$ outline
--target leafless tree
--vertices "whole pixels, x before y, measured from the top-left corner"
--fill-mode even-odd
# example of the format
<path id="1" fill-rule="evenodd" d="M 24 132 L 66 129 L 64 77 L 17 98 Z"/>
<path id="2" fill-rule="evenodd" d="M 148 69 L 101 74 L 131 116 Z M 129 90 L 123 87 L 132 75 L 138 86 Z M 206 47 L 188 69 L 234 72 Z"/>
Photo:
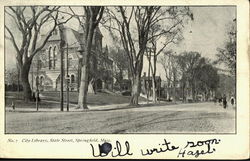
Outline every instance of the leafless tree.
<path id="1" fill-rule="evenodd" d="M 186 93 L 185 95 L 187 88 L 186 88 L 188 85 L 191 90 L 192 96 L 193 101 L 195 99 L 195 95 L 196 91 L 195 92 L 196 86 L 196 75 L 197 69 L 201 63 L 201 61 L 204 61 L 204 59 L 202 59 L 201 54 L 198 52 L 192 51 L 186 52 L 186 51 L 181 53 L 175 58 L 177 58 L 177 62 L 181 73 L 181 80 L 180 80 L 182 85 L 183 101 L 185 101 L 186 97 Z"/>
<path id="2" fill-rule="evenodd" d="M 180 75 L 179 72 L 177 61 L 175 53 L 171 50 L 167 50 L 169 51 L 165 51 L 163 56 L 161 56 L 159 61 L 162 65 L 164 69 L 167 82 L 167 94 L 169 100 L 170 96 L 170 92 L 169 90 L 172 86 L 173 90 L 173 95 L 172 95 L 174 103 L 176 100 L 176 90 L 177 84 L 179 80 Z"/>
<path id="3" fill-rule="evenodd" d="M 14 28 L 21 33 L 21 41 L 16 36 L 16 32 L 12 26 L 5 25 L 5 29 L 7 30 L 6 38 L 11 41 L 16 52 L 16 58 L 19 70 L 20 68 L 21 80 L 24 94 L 23 94 L 25 101 L 29 101 L 31 98 L 31 89 L 28 78 L 30 68 L 32 61 L 34 57 L 45 45 L 48 40 L 52 35 L 52 33 L 55 29 L 58 24 L 58 13 L 59 7 L 39 6 L 40 7 L 34 6 L 30 6 L 28 7 L 6 7 L 5 12 L 7 18 L 13 20 L 14 24 Z M 40 35 L 42 30 L 46 24 L 51 23 L 51 20 L 54 24 L 40 44 L 38 42 Z"/>
<path id="4" fill-rule="evenodd" d="M 188 7 L 184 7 L 184 10 L 177 7 L 168 7 L 162 8 L 158 6 L 145 6 L 125 7 L 121 7 L 108 8 L 106 22 L 110 22 L 105 25 L 109 30 L 118 32 L 121 41 L 124 49 L 129 59 L 129 68 L 132 78 L 131 77 L 132 85 L 132 94 L 130 102 L 131 105 L 138 105 L 138 98 L 140 94 L 141 88 L 141 75 L 143 64 L 143 56 L 147 48 L 148 42 L 152 42 L 160 39 L 164 35 L 175 35 L 178 25 L 183 23 L 183 19 L 178 16 L 184 17 L 184 15 L 191 15 Z M 158 51 L 158 53 L 155 53 L 155 57 L 167 46 L 168 42 L 166 41 L 163 46 L 163 49 Z M 152 33 L 152 29 L 157 28 L 153 35 Z M 175 40 L 168 37 L 168 40 L 173 41 Z M 159 25 L 164 23 L 166 25 Z"/>
<path id="5" fill-rule="evenodd" d="M 235 76 L 236 72 L 236 19 L 234 19 L 233 22 L 229 23 L 229 27 L 227 33 L 228 39 L 225 43 L 223 48 L 217 48 L 218 54 L 216 55 L 217 57 L 217 62 L 220 63 L 224 63 L 228 68 L 233 76 Z"/>
<path id="6" fill-rule="evenodd" d="M 160 16 L 155 23 L 150 29 L 150 34 L 151 36 L 149 42 L 151 42 L 154 50 L 153 51 L 152 58 L 148 59 L 149 61 L 153 60 L 154 61 L 149 63 L 151 69 L 152 75 L 152 81 L 153 101 L 155 104 L 157 100 L 156 93 L 156 77 L 157 65 L 156 67 L 157 57 L 171 44 L 176 44 L 180 42 L 180 41 L 184 39 L 182 35 L 182 30 L 184 27 L 185 21 L 186 23 L 189 19 L 193 20 L 193 15 L 189 7 L 166 7 L 168 8 L 163 8 L 159 11 L 160 15 Z M 158 44 L 156 43 L 160 41 L 162 43 Z"/>
<path id="7" fill-rule="evenodd" d="M 94 33 L 102 17 L 104 7 L 100 7 L 92 6 L 94 7 L 86 6 L 84 8 L 85 14 L 85 18 L 83 24 L 81 21 L 79 17 L 77 15 L 78 21 L 79 19 L 80 24 L 85 32 L 85 37 L 83 38 L 86 43 L 85 46 L 84 50 L 85 52 L 83 55 L 82 61 L 81 64 L 81 73 L 80 84 L 78 102 L 78 106 L 79 108 L 88 109 L 87 104 L 87 94 L 89 82 L 89 59 L 91 54 L 93 38 Z"/>
<path id="8" fill-rule="evenodd" d="M 114 46 L 118 49 L 116 50 L 115 48 L 111 48 L 110 52 L 110 56 L 113 60 L 114 65 L 113 70 L 113 74 L 112 72 L 113 78 L 117 79 L 116 80 L 116 84 L 119 85 L 121 84 L 124 77 L 124 73 L 127 72 L 128 72 L 128 60 L 127 56 L 124 51 L 120 49 L 120 46 Z M 122 89 L 119 86 L 120 90 Z"/>

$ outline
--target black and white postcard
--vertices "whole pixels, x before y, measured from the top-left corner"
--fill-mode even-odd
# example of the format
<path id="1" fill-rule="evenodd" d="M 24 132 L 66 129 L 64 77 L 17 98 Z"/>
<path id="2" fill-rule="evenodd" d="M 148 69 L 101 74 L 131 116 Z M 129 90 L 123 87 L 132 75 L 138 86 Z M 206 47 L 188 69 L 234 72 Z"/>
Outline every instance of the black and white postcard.
<path id="1" fill-rule="evenodd" d="M 5 0 L 0 2 L 0 35 L 1 93 L 0 158 L 45 158 L 114 159 L 244 159 L 249 158 L 249 59 L 248 51 L 249 41 L 249 4 L 247 0 L 238 1 L 234 0 L 224 1 L 200 1 L 196 0 L 188 1 L 143 1 L 139 2 L 125 1 L 48 1 L 9 1 Z"/>

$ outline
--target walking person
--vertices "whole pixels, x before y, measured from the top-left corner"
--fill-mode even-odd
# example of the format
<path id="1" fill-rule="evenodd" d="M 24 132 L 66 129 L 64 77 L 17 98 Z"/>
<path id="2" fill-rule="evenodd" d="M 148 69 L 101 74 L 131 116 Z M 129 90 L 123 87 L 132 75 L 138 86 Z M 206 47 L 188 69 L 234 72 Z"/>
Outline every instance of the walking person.
<path id="1" fill-rule="evenodd" d="M 215 105 L 216 105 L 217 101 L 217 98 L 215 96 L 213 100 Z"/>
<path id="2" fill-rule="evenodd" d="M 235 102 L 233 95 L 231 98 L 231 105 L 234 106 Z"/>
<path id="3" fill-rule="evenodd" d="M 219 100 L 219 105 L 221 105 L 222 101 L 222 97 L 220 97 Z"/>
<path id="4" fill-rule="evenodd" d="M 223 100 L 222 99 L 223 103 L 223 108 L 226 109 L 227 105 L 227 101 L 226 96 L 224 93 Z"/>

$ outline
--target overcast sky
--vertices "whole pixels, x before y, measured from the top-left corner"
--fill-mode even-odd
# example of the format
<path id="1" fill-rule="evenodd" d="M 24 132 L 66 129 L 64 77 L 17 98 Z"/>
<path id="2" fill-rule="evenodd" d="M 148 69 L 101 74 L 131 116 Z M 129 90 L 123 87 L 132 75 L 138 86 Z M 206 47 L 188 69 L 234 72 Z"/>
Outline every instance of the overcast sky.
<path id="1" fill-rule="evenodd" d="M 219 47 L 223 47 L 226 38 L 226 28 L 228 24 L 236 17 L 235 12 L 236 7 L 191 7 L 194 15 L 194 20 L 185 25 L 185 28 L 183 32 L 184 40 L 177 45 L 172 45 L 168 47 L 179 53 L 185 51 L 195 51 L 200 52 L 202 56 L 209 58 L 213 60 L 215 59 L 215 54 L 217 53 L 216 49 Z M 16 63 L 15 62 L 15 52 L 11 44 L 6 40 L 6 51 L 5 60 L 7 68 L 14 67 Z M 110 41 L 109 34 L 106 30 L 101 28 L 101 32 L 102 32 L 104 36 L 103 41 L 103 46 L 108 45 L 109 47 L 113 43 Z M 163 78 L 165 77 L 163 70 L 160 64 L 158 64 L 157 75 L 159 75 Z M 77 30 L 79 26 L 71 22 L 67 25 Z M 143 71 L 147 71 L 147 62 L 145 58 Z"/>
<path id="2" fill-rule="evenodd" d="M 178 53 L 185 51 L 195 51 L 200 52 L 202 56 L 206 57 L 212 60 L 216 59 L 215 55 L 217 54 L 217 47 L 223 47 L 224 43 L 227 38 L 226 31 L 229 23 L 233 21 L 234 18 L 236 18 L 236 7 L 191 7 L 194 15 L 194 21 L 189 22 L 185 27 L 183 35 L 185 39 L 177 45 L 171 46 L 172 49 Z M 158 75 L 161 75 L 163 79 L 165 75 L 162 66 L 158 63 Z M 146 63 L 144 66 L 144 72 L 148 68 Z"/>

